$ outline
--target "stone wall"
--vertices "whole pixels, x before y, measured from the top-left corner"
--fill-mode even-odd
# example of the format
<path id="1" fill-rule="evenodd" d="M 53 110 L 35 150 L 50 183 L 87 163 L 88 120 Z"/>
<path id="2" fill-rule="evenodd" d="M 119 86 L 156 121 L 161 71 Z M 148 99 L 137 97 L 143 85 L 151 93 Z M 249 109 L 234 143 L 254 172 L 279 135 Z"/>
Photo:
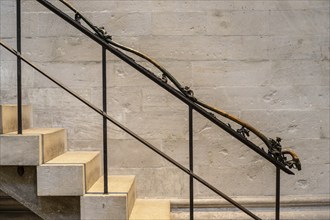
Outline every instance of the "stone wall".
<path id="1" fill-rule="evenodd" d="M 329 194 L 329 4 L 328 0 L 295 1 L 291 0 L 253 1 L 206 0 L 202 1 L 156 1 L 71 0 L 72 4 L 97 25 L 104 26 L 116 41 L 144 52 L 157 60 L 185 85 L 192 87 L 196 97 L 225 110 L 249 122 L 270 137 L 281 137 L 284 147 L 292 147 L 300 156 L 303 170 L 294 176 L 282 175 L 282 193 L 286 195 L 308 195 Z M 156 85 L 108 52 L 108 106 L 109 114 L 183 164 L 188 166 L 188 108 Z M 23 55 L 47 72 L 101 108 L 101 48 L 96 44 L 34 1 L 23 0 L 23 42 Z M 199 115 L 194 113 L 195 172 L 230 196 L 249 196 L 274 195 L 275 168 L 269 163 Z M 69 150 L 102 150 L 102 118 L 26 65 L 23 65 L 23 102 L 33 104 L 34 127 L 63 127 L 68 130 Z M 114 126 L 109 125 L 109 174 L 137 174 L 138 197 L 188 198 L 188 176 Z M 16 103 L 15 75 L 16 62 L 13 56 L 1 48 L 1 103 Z M 1 39 L 15 47 L 15 6 L 13 0 L 1 0 Z M 196 182 L 196 195 L 200 198 L 217 197 L 212 193 Z M 69 11 L 57 1 L 50 1 L 64 10 Z M 135 58 L 142 64 L 153 70 L 151 65 Z M 252 137 L 258 145 L 262 142 Z"/>

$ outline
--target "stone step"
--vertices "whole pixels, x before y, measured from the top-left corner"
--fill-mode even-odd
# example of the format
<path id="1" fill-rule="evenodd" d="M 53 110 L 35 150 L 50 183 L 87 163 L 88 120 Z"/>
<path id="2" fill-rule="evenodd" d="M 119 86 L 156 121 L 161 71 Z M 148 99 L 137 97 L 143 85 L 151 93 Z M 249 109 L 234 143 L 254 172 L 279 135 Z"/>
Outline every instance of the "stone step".
<path id="1" fill-rule="evenodd" d="M 108 177 L 108 194 L 102 194 L 104 191 L 104 180 L 102 176 L 88 191 L 88 193 L 81 197 L 81 219 L 92 219 L 123 220 L 127 220 L 133 208 L 136 196 L 135 176 L 126 176 L 114 175 Z"/>
<path id="2" fill-rule="evenodd" d="M 15 132 L 11 132 L 4 134 L 0 135 L 0 165 L 12 165 L 33 166 L 37 166 L 46 162 L 60 155 L 65 152 L 67 144 L 66 130 L 61 128 L 30 128 L 23 130 L 23 135 L 19 135 Z"/>
<path id="3" fill-rule="evenodd" d="M 100 176 L 100 168 L 101 164 L 100 157 L 100 152 L 96 151 L 78 151 L 74 152 L 67 152 L 53 159 L 42 165 L 37 167 L 37 194 L 40 196 L 80 196 L 84 195 L 86 191 L 90 189 L 99 178 Z"/>
<path id="4" fill-rule="evenodd" d="M 293 207 L 289 209 L 281 209 L 280 219 L 283 220 L 326 220 L 330 219 L 329 207 L 312 207 L 314 208 L 306 207 Z M 225 220 L 248 220 L 252 219 L 246 214 L 236 210 L 230 209 L 219 211 L 211 210 L 207 210 L 203 211 L 200 209 L 194 213 L 194 219 L 198 220 L 202 220 L 206 219 L 211 220 L 216 220 L 220 219 Z M 253 213 L 262 219 L 269 220 L 275 220 L 275 214 L 274 209 L 260 209 L 258 210 L 250 209 Z M 189 211 L 182 212 L 171 212 L 171 218 L 177 220 L 184 220 L 189 219 Z"/>
<path id="5" fill-rule="evenodd" d="M 1 104 L 0 107 L 0 134 L 8 133 L 10 132 L 17 131 L 17 105 L 7 104 Z M 32 107 L 29 105 L 22 105 L 22 123 L 23 129 L 26 129 L 31 127 L 32 123 Z"/>
<path id="6" fill-rule="evenodd" d="M 326 220 L 330 219 L 329 204 L 330 204 L 329 195 L 325 194 L 320 194 L 318 195 L 285 195 L 281 196 L 281 204 L 280 215 L 282 220 L 310 220 L 314 219 L 321 220 Z M 220 198 L 207 199 L 194 199 L 194 206 L 195 210 L 194 215 L 194 219 L 199 220 L 205 219 L 216 220 L 220 219 L 229 220 L 235 219 L 240 220 L 247 220 L 252 218 L 236 208 L 225 200 Z M 238 197 L 233 197 L 233 199 L 245 207 L 250 211 L 262 219 L 274 220 L 275 216 L 275 196 L 240 196 Z M 182 220 L 189 219 L 189 199 L 171 199 L 171 219 Z"/>
<path id="7" fill-rule="evenodd" d="M 130 216 L 129 220 L 169 220 L 171 219 L 170 210 L 170 201 L 166 200 L 145 199 L 137 199 L 135 202 L 132 212 Z"/>

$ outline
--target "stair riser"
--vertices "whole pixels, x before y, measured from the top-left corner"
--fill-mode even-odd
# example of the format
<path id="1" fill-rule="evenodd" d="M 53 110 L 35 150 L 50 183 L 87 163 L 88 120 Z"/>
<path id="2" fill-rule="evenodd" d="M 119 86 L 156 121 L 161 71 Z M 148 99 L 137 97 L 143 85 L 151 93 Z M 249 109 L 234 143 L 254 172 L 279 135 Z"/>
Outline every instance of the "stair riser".
<path id="1" fill-rule="evenodd" d="M 97 154 L 94 158 L 84 164 L 82 163 L 73 164 L 65 163 L 61 164 L 47 163 L 37 167 L 37 192 L 39 196 L 80 196 L 84 195 L 87 190 L 99 179 L 100 175 L 100 154 Z"/>
<path id="2" fill-rule="evenodd" d="M 55 132 L 44 134 L 25 134 L 21 135 L 9 134 L 0 135 L 0 165 L 12 165 L 37 166 L 65 152 L 67 144 L 66 130 L 62 129 Z"/>
<path id="3" fill-rule="evenodd" d="M 41 164 L 42 160 L 42 153 L 41 155 L 42 144 L 41 135 L 35 135 L 33 136 L 0 136 L 0 165 L 9 165 L 16 166 L 14 165 L 35 166 Z"/>
<path id="4" fill-rule="evenodd" d="M 13 105 L 0 105 L 0 134 L 8 133 L 10 132 L 17 131 L 17 106 Z M 29 105 L 23 105 L 22 108 L 22 123 L 23 129 L 26 129 L 31 127 L 32 123 L 32 107 Z"/>
<path id="5" fill-rule="evenodd" d="M 87 220 L 91 219 L 106 220 L 124 220 L 128 219 L 127 200 L 127 194 L 107 195 L 95 195 L 87 194 L 81 198 L 80 205 L 81 203 L 81 219 Z"/>
<path id="6" fill-rule="evenodd" d="M 63 164 L 55 165 L 51 164 L 49 165 L 43 165 L 37 167 L 37 192 L 38 196 L 79 196 L 84 194 L 85 190 L 85 183 L 84 164 L 71 164 L 61 165 Z"/>
<path id="7" fill-rule="evenodd" d="M 81 219 L 95 219 L 126 220 L 128 219 L 132 211 L 136 198 L 136 186 L 135 179 L 128 179 L 124 182 L 122 178 L 121 182 L 121 190 L 117 189 L 118 183 L 114 183 L 119 180 L 114 176 L 110 176 L 109 179 L 109 194 L 105 195 L 100 192 L 97 194 L 90 193 L 82 196 L 80 201 L 81 205 Z M 123 185 L 127 185 L 129 187 L 122 187 Z M 103 181 L 103 177 L 99 180 Z"/>

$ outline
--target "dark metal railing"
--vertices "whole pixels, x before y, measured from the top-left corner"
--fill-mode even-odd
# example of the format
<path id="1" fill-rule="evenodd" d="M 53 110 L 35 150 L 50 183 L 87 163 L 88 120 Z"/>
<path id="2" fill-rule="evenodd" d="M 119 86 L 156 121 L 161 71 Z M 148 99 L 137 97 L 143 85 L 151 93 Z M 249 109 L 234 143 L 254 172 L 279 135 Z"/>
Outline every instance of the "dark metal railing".
<path id="1" fill-rule="evenodd" d="M 104 168 L 103 166 L 104 178 L 104 194 L 108 194 L 108 155 L 107 151 L 108 147 L 107 138 L 107 118 L 103 116 L 103 162 Z M 106 55 L 106 50 L 103 46 L 102 49 L 102 98 L 103 112 L 107 114 L 107 74 Z"/>
<path id="2" fill-rule="evenodd" d="M 157 84 L 166 90 L 180 100 L 189 106 L 190 106 L 196 111 L 219 127 L 221 128 L 241 142 L 266 159 L 277 167 L 278 167 L 283 171 L 289 174 L 295 174 L 290 170 L 283 164 L 278 161 L 273 157 L 243 136 L 238 133 L 228 125 L 221 121 L 212 114 L 197 104 L 192 100 L 171 86 L 167 84 L 153 73 L 149 70 L 139 64 L 132 58 L 128 56 L 124 53 L 112 46 L 108 44 L 105 40 L 82 25 L 74 19 L 64 13 L 46 0 L 35 0 L 43 5 L 70 24 L 100 45 L 119 58 L 138 71 Z"/>
<path id="3" fill-rule="evenodd" d="M 193 172 L 194 166 L 193 160 L 194 156 L 193 151 L 193 109 L 190 105 L 189 107 L 189 168 L 191 172 Z M 190 208 L 190 213 L 191 219 L 193 219 L 194 213 L 194 181 L 192 176 L 190 176 L 189 179 L 189 194 L 190 202 L 189 200 Z"/>
<path id="4" fill-rule="evenodd" d="M 1 41 L 0 40 L 0 45 L 19 58 L 44 76 L 76 98 L 89 107 L 99 114 L 104 118 L 105 118 L 130 135 L 141 143 L 148 147 L 156 153 L 161 156 L 168 161 L 199 182 L 238 208 L 250 216 L 255 219 L 261 219 L 258 217 L 241 205 L 219 190 L 215 187 L 199 176 L 172 158 L 144 139 L 119 122 L 97 107 L 72 90 L 70 89 L 54 78 L 50 76 L 39 68 L 33 64 L 19 53 L 11 48 Z"/>
<path id="5" fill-rule="evenodd" d="M 275 219 L 278 220 L 280 219 L 280 170 L 277 166 L 276 168 L 276 191 L 275 208 Z"/>
<path id="6" fill-rule="evenodd" d="M 22 87 L 21 61 L 21 57 L 17 57 L 17 124 L 18 122 L 17 127 L 18 134 L 22 134 Z M 20 53 L 21 53 L 21 0 L 16 0 L 17 8 L 16 6 L 17 22 L 17 52 Z"/>
<path id="7" fill-rule="evenodd" d="M 217 118 L 205 109 L 213 110 L 212 108 L 187 94 L 185 89 L 181 88 L 179 83 L 164 69 L 165 77 L 159 78 L 152 72 L 135 62 L 135 60 L 108 43 L 111 36 L 107 35 L 104 29 L 96 27 L 78 12 L 77 10 L 64 0 L 58 0 L 75 12 L 75 18 L 73 19 L 46 0 L 35 0 L 73 26 L 100 45 L 102 49 L 102 110 L 98 108 L 58 81 L 41 70 L 21 55 L 21 0 L 17 0 L 17 50 L 12 49 L 0 41 L 1 45 L 17 57 L 17 86 L 18 120 L 18 134 L 22 134 L 22 108 L 21 85 L 21 61 L 23 61 L 60 87 L 102 116 L 103 120 L 103 155 L 104 177 L 104 193 L 108 194 L 108 187 L 107 130 L 107 121 L 109 121 L 117 126 L 162 157 L 189 175 L 189 188 L 190 220 L 194 219 L 194 179 L 202 184 L 217 194 L 254 219 L 261 219 L 254 214 L 222 192 L 193 172 L 194 168 L 193 157 L 193 111 L 197 112 L 231 135 L 270 162 L 276 167 L 276 201 L 275 214 L 276 220 L 280 220 L 280 171 L 290 174 L 295 174 L 287 168 L 292 168 L 291 164 L 285 164 L 271 153 L 267 153 L 245 137 L 245 131 L 244 125 L 241 130 L 235 130 Z M 106 52 L 109 51 L 116 56 L 157 84 L 186 104 L 187 104 L 189 112 L 189 169 L 176 161 L 123 125 L 107 114 L 107 79 Z M 256 130 L 254 133 L 263 140 L 268 146 L 270 141 L 273 141 L 276 148 L 279 144 L 278 140 L 267 139 Z M 167 76 L 175 85 L 179 85 L 177 90 L 167 83 Z M 95 33 L 85 27 L 80 22 L 81 18 Z M 240 123 L 240 121 L 234 118 L 233 121 Z M 288 153 L 292 156 L 291 152 L 285 151 Z M 139 53 L 134 50 L 133 53 Z M 121 50 L 123 46 L 120 45 Z"/>

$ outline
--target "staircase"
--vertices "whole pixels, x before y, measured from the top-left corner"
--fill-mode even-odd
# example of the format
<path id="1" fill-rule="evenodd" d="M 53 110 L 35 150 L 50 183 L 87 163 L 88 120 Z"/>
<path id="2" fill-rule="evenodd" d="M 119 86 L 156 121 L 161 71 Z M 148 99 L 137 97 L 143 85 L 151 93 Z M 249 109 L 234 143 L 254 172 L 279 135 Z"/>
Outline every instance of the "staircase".
<path id="1" fill-rule="evenodd" d="M 14 105 L 0 105 L 0 166 L 19 166 L 28 167 L 27 170 L 36 167 L 36 193 L 36 197 L 54 198 L 65 197 L 78 197 L 80 201 L 80 219 L 114 219 L 145 220 L 170 219 L 170 201 L 160 200 L 136 199 L 136 189 L 135 176 L 118 176 L 120 175 L 109 176 L 108 186 L 109 194 L 103 194 L 104 185 L 103 176 L 101 176 L 101 157 L 99 151 L 67 151 L 67 141 L 66 130 L 62 128 L 32 128 L 32 108 L 28 105 L 23 105 L 23 135 L 17 135 L 17 107 Z M 43 213 L 37 211 L 40 209 L 31 207 L 32 211 L 44 218 Z M 0 189 L 6 192 L 4 181 L 0 181 Z M 68 209 L 68 207 L 62 206 L 62 209 Z M 59 215 L 53 215 L 57 220 Z M 24 171 L 21 171 L 21 175 L 24 175 Z M 9 175 L 17 175 L 14 172 Z M 64 211 L 58 208 L 58 212 Z"/>

